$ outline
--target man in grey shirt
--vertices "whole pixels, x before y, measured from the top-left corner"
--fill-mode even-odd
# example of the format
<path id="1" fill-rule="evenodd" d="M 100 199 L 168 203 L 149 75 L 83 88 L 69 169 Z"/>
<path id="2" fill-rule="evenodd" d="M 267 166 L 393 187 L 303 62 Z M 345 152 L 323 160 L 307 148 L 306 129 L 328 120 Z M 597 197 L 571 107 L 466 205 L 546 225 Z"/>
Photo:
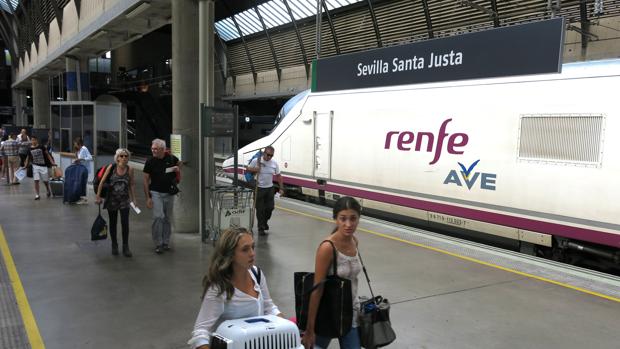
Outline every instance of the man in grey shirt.
<path id="1" fill-rule="evenodd" d="M 256 209 L 256 215 L 258 223 L 258 227 L 259 235 L 268 235 L 265 231 L 269 230 L 268 221 L 271 217 L 272 212 L 275 206 L 274 201 L 273 177 L 277 175 L 279 186 L 279 191 L 280 195 L 284 195 L 284 190 L 283 181 L 277 161 L 273 160 L 274 150 L 273 146 L 267 146 L 264 150 L 261 157 L 253 160 L 249 163 L 247 170 L 253 173 L 257 174 L 257 178 Z"/>

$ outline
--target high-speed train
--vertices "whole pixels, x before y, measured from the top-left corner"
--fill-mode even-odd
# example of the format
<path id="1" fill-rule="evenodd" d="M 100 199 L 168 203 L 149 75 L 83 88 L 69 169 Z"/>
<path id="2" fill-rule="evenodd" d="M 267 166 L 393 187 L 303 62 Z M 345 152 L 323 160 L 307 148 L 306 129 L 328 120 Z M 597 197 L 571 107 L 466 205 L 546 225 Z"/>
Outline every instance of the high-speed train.
<path id="1" fill-rule="evenodd" d="M 618 264 L 620 257 L 620 100 L 617 90 L 620 85 L 620 60 L 564 64 L 561 74 L 550 74 L 423 84 L 317 93 L 303 92 L 287 102 L 278 116 L 278 123 L 270 134 L 247 145 L 238 151 L 239 164 L 247 165 L 256 151 L 272 144 L 286 185 L 297 188 L 308 196 L 324 196 L 328 201 L 347 195 L 359 198 L 364 207 L 412 218 L 417 221 L 491 234 L 518 241 L 525 246 L 537 246 L 556 251 L 581 250 Z M 223 163 L 225 173 L 231 176 L 234 171 L 232 158 Z"/>

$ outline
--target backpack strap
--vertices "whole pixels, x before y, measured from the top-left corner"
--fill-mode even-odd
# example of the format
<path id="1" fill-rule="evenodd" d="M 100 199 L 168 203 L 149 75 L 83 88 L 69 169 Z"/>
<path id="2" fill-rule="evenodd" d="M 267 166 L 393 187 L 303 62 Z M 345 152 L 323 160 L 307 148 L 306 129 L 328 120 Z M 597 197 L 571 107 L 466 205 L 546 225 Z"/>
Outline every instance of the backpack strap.
<path id="1" fill-rule="evenodd" d="M 261 280 L 262 273 L 260 267 L 256 266 L 253 266 L 251 269 L 252 274 L 254 275 L 257 281 L 257 283 L 259 286 L 260 288 Z"/>

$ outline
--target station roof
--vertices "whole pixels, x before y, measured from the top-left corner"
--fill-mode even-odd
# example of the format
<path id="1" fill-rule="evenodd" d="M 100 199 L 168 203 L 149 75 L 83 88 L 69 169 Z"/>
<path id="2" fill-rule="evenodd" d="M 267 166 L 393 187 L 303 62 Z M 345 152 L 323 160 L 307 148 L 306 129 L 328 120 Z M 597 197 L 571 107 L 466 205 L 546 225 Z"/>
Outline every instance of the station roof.
<path id="1" fill-rule="evenodd" d="M 285 2 L 278 0 L 263 1 L 260 5 L 252 6 L 244 10 L 244 7 L 238 7 L 234 10 L 230 8 L 231 15 L 223 19 L 216 21 L 215 25 L 217 33 L 224 41 L 228 41 L 240 38 L 241 34 L 248 35 L 260 32 L 264 30 L 288 24 L 292 22 L 291 15 L 294 20 L 302 20 L 316 15 L 317 11 L 317 0 L 289 0 Z M 340 8 L 363 0 L 324 0 L 324 4 L 329 11 Z M 226 8 L 225 3 L 220 2 L 222 9 Z"/>
<path id="2" fill-rule="evenodd" d="M 0 9 L 5 11 L 9 13 L 13 13 L 19 3 L 20 0 L 0 0 Z"/>

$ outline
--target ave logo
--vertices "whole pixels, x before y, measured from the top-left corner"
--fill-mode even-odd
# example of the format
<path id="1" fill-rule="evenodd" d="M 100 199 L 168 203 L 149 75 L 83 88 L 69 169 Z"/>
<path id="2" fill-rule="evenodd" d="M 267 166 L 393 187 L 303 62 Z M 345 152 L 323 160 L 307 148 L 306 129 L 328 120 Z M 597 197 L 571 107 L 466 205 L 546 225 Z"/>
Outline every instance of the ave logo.
<path id="1" fill-rule="evenodd" d="M 475 167 L 481 160 L 477 160 L 468 167 L 459 162 L 458 163 L 460 170 L 460 177 L 458 170 L 451 170 L 445 179 L 443 184 L 454 184 L 460 187 L 466 185 L 469 191 L 475 186 L 479 185 L 482 190 L 496 190 L 496 183 L 497 175 L 492 173 L 473 172 Z"/>

